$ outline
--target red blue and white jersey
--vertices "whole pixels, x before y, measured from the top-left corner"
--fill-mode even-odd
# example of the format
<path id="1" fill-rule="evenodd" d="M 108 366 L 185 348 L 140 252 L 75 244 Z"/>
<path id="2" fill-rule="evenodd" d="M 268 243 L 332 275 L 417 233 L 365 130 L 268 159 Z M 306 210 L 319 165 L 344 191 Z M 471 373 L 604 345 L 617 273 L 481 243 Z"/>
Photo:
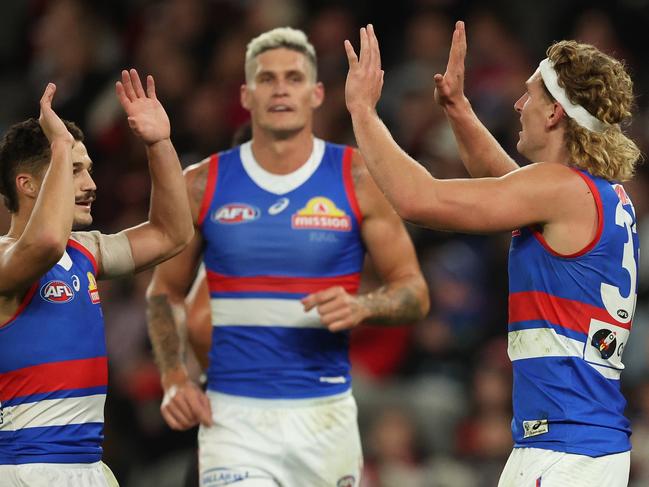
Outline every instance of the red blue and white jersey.
<path id="1" fill-rule="evenodd" d="M 595 200 L 599 222 L 596 237 L 585 249 L 573 255 L 559 255 L 550 249 L 536 228 L 526 228 L 514 232 L 510 251 L 509 266 L 510 281 L 508 351 L 513 364 L 514 377 L 513 394 L 514 413 L 512 428 L 516 447 L 534 447 L 595 457 L 630 450 L 630 423 L 624 415 L 626 402 L 620 390 L 620 375 L 623 369 L 622 355 L 628 340 L 636 302 L 639 248 L 634 208 L 623 187 L 581 171 L 577 171 L 588 185 Z"/>
<path id="2" fill-rule="evenodd" d="M 65 254 L 40 280 L 31 287 L 15 315 L 0 328 L 0 464 L 53 463 L 93 463 L 101 460 L 102 452 L 104 403 L 107 389 L 107 367 L 103 319 L 95 276 L 97 269 L 94 257 L 76 241 L 69 239 Z"/>
<path id="3" fill-rule="evenodd" d="M 213 331 L 208 373 L 208 389 L 233 395 L 275 399 L 309 398 L 338 394 L 350 389 L 350 366 L 348 356 L 348 332 L 332 333 L 323 326 L 315 309 L 305 314 L 300 299 L 311 293 L 340 285 L 352 294 L 357 291 L 365 252 L 360 233 L 361 215 L 355 196 L 351 173 L 352 149 L 315 140 L 309 161 L 289 175 L 277 175 L 265 171 L 254 159 L 250 142 L 211 157 L 208 182 L 199 220 L 204 241 L 204 259 L 211 298 Z"/>

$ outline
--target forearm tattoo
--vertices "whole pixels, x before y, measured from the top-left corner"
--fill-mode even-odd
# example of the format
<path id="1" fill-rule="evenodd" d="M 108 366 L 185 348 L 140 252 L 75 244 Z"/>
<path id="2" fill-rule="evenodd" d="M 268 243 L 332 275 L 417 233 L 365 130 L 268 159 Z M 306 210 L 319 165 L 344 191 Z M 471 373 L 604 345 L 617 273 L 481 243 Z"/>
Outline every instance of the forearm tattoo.
<path id="1" fill-rule="evenodd" d="M 388 325 L 412 323 L 422 318 L 422 306 L 416 293 L 408 286 L 391 284 L 383 286 L 369 293 L 359 296 L 359 301 L 371 312 L 371 318 L 366 320 L 367 323 Z"/>
<path id="2" fill-rule="evenodd" d="M 147 318 L 149 335 L 152 343 L 155 359 L 160 371 L 163 372 L 178 367 L 183 361 L 183 345 L 171 305 L 166 295 L 156 295 L 147 299 Z"/>

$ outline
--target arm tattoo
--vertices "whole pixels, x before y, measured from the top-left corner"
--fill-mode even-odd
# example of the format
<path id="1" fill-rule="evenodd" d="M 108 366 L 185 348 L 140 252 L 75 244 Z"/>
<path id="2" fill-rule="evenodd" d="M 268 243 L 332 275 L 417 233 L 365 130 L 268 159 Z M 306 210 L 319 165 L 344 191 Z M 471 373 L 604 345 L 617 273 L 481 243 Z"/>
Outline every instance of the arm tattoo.
<path id="1" fill-rule="evenodd" d="M 409 286 L 401 284 L 384 285 L 373 291 L 358 297 L 361 304 L 367 308 L 371 314 L 371 318 L 367 319 L 366 323 L 385 325 L 407 324 L 415 322 L 422 318 L 422 306 L 416 293 Z"/>
<path id="2" fill-rule="evenodd" d="M 155 359 L 161 373 L 177 367 L 183 363 L 184 348 L 176 322 L 172 308 L 166 295 L 156 295 L 147 299 L 147 315 L 148 329 L 154 352 Z"/>

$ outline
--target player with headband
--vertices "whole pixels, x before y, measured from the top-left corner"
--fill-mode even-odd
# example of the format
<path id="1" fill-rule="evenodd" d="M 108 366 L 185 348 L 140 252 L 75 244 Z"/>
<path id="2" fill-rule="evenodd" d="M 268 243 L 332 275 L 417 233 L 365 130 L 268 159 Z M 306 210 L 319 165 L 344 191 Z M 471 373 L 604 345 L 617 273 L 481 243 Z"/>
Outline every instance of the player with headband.
<path id="1" fill-rule="evenodd" d="M 463 92 L 466 45 L 464 23 L 456 23 L 446 74 L 435 75 L 436 99 L 444 109 L 456 137 L 462 158 L 473 179 L 437 180 L 399 148 L 375 112 L 383 81 L 378 43 L 372 26 L 362 29 L 359 58 L 348 41 L 345 45 L 350 66 L 345 96 L 359 147 L 375 180 L 402 218 L 434 228 L 477 233 L 513 231 L 509 260 L 510 291 L 509 302 L 508 352 L 513 364 L 513 434 L 515 446 L 500 479 L 499 487 L 627 486 L 630 465 L 630 423 L 624 416 L 625 400 L 620 390 L 623 351 L 628 341 L 635 307 L 638 261 L 638 243 L 635 210 L 621 183 L 631 178 L 640 150 L 625 136 L 620 125 L 628 119 L 633 101 L 632 82 L 623 64 L 590 45 L 569 41 L 558 42 L 549 47 L 546 58 L 526 83 L 526 91 L 514 105 L 522 124 L 517 150 L 533 163 L 520 169 L 477 118 Z"/>

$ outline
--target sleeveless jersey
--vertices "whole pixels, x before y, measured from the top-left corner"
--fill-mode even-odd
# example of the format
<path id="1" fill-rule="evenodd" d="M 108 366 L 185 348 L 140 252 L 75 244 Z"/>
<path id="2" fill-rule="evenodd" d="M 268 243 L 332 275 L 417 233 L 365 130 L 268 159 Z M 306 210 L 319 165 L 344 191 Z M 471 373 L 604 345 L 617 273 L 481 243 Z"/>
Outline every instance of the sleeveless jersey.
<path id="1" fill-rule="evenodd" d="M 293 174 L 282 176 L 267 173 L 253 159 L 251 142 L 211 157 L 207 187 L 199 220 L 204 240 L 204 257 L 211 298 L 213 331 L 208 372 L 208 390 L 235 395 L 274 399 L 286 399 L 320 397 L 342 393 L 350 389 L 350 366 L 348 356 L 348 332 L 330 333 L 322 323 L 315 308 L 306 314 L 300 299 L 311 293 L 340 285 L 352 294 L 357 291 L 364 255 L 360 232 L 361 215 L 355 196 L 351 174 L 352 149 L 315 140 L 313 152 L 309 160 Z M 286 187 L 286 179 L 292 179 L 294 183 Z"/>
<path id="2" fill-rule="evenodd" d="M 514 370 L 513 399 L 514 413 L 512 427 L 515 447 L 534 447 L 595 457 L 630 450 L 630 422 L 624 417 L 625 400 L 620 390 L 620 374 L 623 369 L 622 354 L 628 340 L 635 306 L 638 265 L 638 241 L 635 211 L 622 186 L 588 174 L 582 171 L 577 171 L 588 185 L 595 200 L 599 222 L 596 237 L 584 250 L 572 255 L 559 255 L 551 250 L 536 228 L 526 228 L 514 232 L 509 256 L 509 274 L 510 284 L 508 350 Z"/>
<path id="3" fill-rule="evenodd" d="M 0 330 L 0 464 L 53 463 L 92 463 L 102 460 L 103 414 L 107 383 L 107 367 L 103 319 L 95 277 L 97 269 L 94 257 L 76 241 L 69 239 L 65 254 L 28 292 L 17 312 Z"/>

